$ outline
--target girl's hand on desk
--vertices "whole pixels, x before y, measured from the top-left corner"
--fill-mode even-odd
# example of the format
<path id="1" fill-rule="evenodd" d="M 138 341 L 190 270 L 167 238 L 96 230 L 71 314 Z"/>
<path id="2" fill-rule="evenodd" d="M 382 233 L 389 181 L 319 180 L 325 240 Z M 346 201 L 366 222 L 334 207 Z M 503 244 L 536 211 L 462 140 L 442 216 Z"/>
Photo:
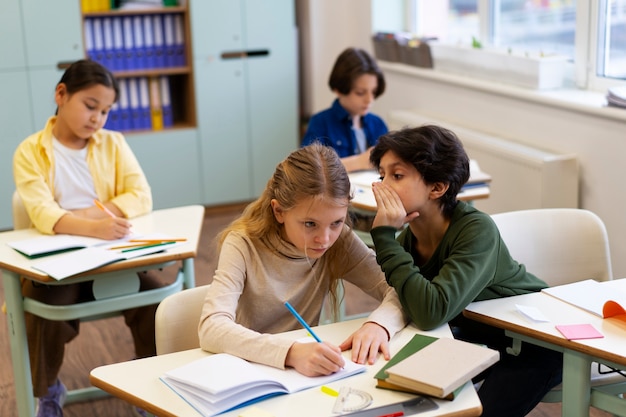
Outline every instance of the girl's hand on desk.
<path id="1" fill-rule="evenodd" d="M 383 226 L 392 226 L 400 230 L 404 225 L 419 216 L 419 212 L 407 213 L 405 209 L 402 201 L 397 193 L 390 187 L 381 182 L 376 182 L 371 185 L 377 205 L 377 212 L 373 222 L 372 227 Z"/>
<path id="2" fill-rule="evenodd" d="M 285 365 L 295 368 L 301 374 L 312 377 L 331 374 L 338 371 L 343 367 L 345 363 L 339 348 L 326 342 L 304 343 L 295 342 L 289 350 L 285 361 Z"/>
<path id="3" fill-rule="evenodd" d="M 390 359 L 389 344 L 388 345 L 389 336 L 386 330 L 381 326 L 373 322 L 366 322 L 360 329 L 355 332 L 339 346 L 342 351 L 352 348 L 352 361 L 359 364 L 365 364 L 366 362 L 371 365 L 376 362 L 379 352 L 381 352 L 386 361 Z"/>

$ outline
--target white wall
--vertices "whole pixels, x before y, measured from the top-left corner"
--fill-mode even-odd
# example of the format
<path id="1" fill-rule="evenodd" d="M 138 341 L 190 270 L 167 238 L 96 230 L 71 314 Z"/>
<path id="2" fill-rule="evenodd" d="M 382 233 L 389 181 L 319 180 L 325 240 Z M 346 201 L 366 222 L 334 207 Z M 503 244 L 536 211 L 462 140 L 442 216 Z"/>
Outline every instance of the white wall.
<path id="1" fill-rule="evenodd" d="M 371 38 L 371 6 L 369 0 L 297 0 L 296 5 L 300 37 L 301 71 L 301 111 L 303 115 L 309 116 L 330 106 L 334 97 L 328 86 L 328 78 L 336 57 L 347 47 L 359 47 L 373 53 Z"/>
<path id="2" fill-rule="evenodd" d="M 373 111 L 385 118 L 391 109 L 416 109 L 437 118 L 499 136 L 506 137 L 534 146 L 558 152 L 578 154 L 580 163 L 580 207 L 591 210 L 600 216 L 607 226 L 612 251 L 613 271 L 616 278 L 626 277 L 626 203 L 626 187 L 623 183 L 626 178 L 626 111 L 570 105 L 557 105 L 550 99 L 534 99 L 531 94 L 508 95 L 505 91 L 482 89 L 430 77 L 416 76 L 409 71 L 395 70 L 393 64 L 383 65 L 387 81 L 387 91 L 376 102 Z M 309 52 L 314 59 L 316 73 L 307 79 L 307 88 L 303 91 L 310 106 L 315 111 L 328 106 L 331 97 L 326 86 L 326 77 L 336 54 L 349 43 L 372 51 L 370 36 L 371 20 L 368 16 L 354 14 L 356 4 L 370 3 L 357 0 L 311 0 L 308 7 L 315 5 L 315 10 L 309 10 L 314 41 Z M 346 7 L 335 7 L 336 3 Z M 343 21 L 350 24 L 336 24 Z M 333 25 L 323 24 L 332 21 Z"/>

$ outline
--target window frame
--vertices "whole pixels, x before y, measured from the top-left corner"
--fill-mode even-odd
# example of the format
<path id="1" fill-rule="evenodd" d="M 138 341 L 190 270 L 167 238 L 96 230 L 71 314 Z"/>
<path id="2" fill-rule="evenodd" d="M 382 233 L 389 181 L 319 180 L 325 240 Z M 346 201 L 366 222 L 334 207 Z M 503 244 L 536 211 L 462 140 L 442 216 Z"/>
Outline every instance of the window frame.
<path id="1" fill-rule="evenodd" d="M 599 43 L 601 39 L 598 26 L 602 7 L 608 7 L 607 3 L 611 0 L 576 0 L 576 22 L 575 31 L 574 62 L 569 64 L 567 68 L 567 84 L 583 89 L 597 91 L 604 91 L 613 86 L 624 84 L 624 80 L 598 76 L 597 71 L 599 61 L 597 55 L 601 49 Z M 480 39 L 492 39 L 493 23 L 492 12 L 496 9 L 501 0 L 477 0 Z M 417 34 L 417 13 L 429 0 L 406 0 L 404 4 L 406 18 L 406 30 Z"/>

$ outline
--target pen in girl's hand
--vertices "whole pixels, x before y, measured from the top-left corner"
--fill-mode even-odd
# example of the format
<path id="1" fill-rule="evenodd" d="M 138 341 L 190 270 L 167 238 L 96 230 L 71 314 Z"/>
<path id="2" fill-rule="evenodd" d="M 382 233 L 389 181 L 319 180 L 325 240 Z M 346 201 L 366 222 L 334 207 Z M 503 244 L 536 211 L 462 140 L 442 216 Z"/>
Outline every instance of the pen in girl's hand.
<path id="1" fill-rule="evenodd" d="M 103 204 L 98 200 L 96 199 L 94 199 L 94 204 L 100 209 L 108 215 L 113 218 L 114 218 L 118 217 L 112 212 Z"/>
<path id="2" fill-rule="evenodd" d="M 291 306 L 289 302 L 285 302 L 285 305 L 287 308 L 294 316 L 300 323 L 310 334 L 316 341 L 321 343 L 322 341 L 313 331 L 296 310 Z"/>

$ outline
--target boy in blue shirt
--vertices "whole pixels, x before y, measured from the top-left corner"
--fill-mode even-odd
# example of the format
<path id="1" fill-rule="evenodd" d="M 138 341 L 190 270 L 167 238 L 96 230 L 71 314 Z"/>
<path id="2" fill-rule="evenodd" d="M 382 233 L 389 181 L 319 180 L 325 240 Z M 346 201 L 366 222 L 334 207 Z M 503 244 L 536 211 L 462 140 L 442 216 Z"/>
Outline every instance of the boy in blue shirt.
<path id="1" fill-rule="evenodd" d="M 348 48 L 339 55 L 333 67 L 329 80 L 329 87 L 337 96 L 331 107 L 312 116 L 310 120 L 302 142 L 302 147 L 317 141 L 336 150 L 347 171 L 353 171 L 372 168 L 369 161 L 369 152 L 376 143 L 379 136 L 386 133 L 388 129 L 384 121 L 377 115 L 370 113 L 370 108 L 376 98 L 383 94 L 385 87 L 385 79 L 375 60 L 365 50 L 354 48 Z"/>

